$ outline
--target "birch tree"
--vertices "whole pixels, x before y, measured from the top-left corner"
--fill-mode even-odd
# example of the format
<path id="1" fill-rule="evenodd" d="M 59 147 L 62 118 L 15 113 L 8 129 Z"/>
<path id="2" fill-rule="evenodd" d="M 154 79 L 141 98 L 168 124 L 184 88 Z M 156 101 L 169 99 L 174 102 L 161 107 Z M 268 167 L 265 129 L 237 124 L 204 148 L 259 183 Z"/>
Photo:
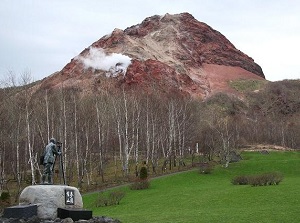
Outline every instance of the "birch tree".
<path id="1" fill-rule="evenodd" d="M 113 104 L 118 136 L 120 153 L 120 158 L 122 162 L 122 168 L 125 176 L 128 176 L 129 172 L 129 162 L 130 156 L 134 148 L 137 155 L 138 154 L 139 138 L 140 131 L 139 128 L 139 124 L 141 111 L 140 110 L 139 103 L 135 97 L 129 97 L 128 92 L 127 94 L 123 88 L 123 91 L 121 97 L 113 101 Z"/>
<path id="2" fill-rule="evenodd" d="M 104 119 L 109 119 L 107 111 L 108 107 L 108 106 L 102 103 L 98 100 L 97 100 L 95 105 L 97 118 L 97 122 L 98 138 L 98 143 L 99 161 L 99 172 L 103 183 L 104 181 L 104 154 L 103 156 L 104 149 L 105 131 L 105 128 Z M 108 127 L 107 129 L 106 131 L 108 131 Z"/>
<path id="3" fill-rule="evenodd" d="M 25 118 L 26 128 L 27 142 L 27 146 L 29 157 L 28 163 L 30 164 L 32 185 L 36 184 L 35 173 L 35 165 L 36 161 L 35 159 L 34 152 L 31 140 L 31 136 L 32 132 L 31 127 L 31 115 L 33 111 L 32 110 L 30 106 L 30 103 L 32 99 L 32 96 L 30 90 L 29 85 L 32 81 L 33 80 L 31 75 L 29 71 L 24 71 L 21 77 L 21 85 L 24 86 L 23 96 L 22 99 L 24 100 L 25 108 L 24 106 Z"/>
<path id="4" fill-rule="evenodd" d="M 78 121 L 77 112 L 77 98 L 75 94 L 73 94 L 74 113 L 74 139 L 75 155 L 76 159 L 75 160 L 76 163 L 77 177 L 78 186 L 80 186 L 81 178 L 80 180 L 80 175 L 79 158 L 78 140 L 78 129 L 77 125 Z"/>

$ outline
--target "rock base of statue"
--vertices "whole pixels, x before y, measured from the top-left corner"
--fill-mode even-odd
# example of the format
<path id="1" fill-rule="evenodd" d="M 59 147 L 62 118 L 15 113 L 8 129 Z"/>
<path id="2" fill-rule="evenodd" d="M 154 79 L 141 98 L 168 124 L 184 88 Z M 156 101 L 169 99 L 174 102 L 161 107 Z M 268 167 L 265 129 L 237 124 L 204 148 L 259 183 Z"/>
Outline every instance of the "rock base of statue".
<path id="1" fill-rule="evenodd" d="M 53 220 L 57 218 L 57 212 L 58 208 L 74 209 L 78 210 L 83 208 L 82 196 L 77 188 L 65 185 L 32 185 L 34 186 L 29 186 L 24 189 L 20 195 L 19 202 L 19 206 L 29 205 L 33 205 L 31 204 L 37 205 L 37 216 L 41 219 L 51 219 Z"/>

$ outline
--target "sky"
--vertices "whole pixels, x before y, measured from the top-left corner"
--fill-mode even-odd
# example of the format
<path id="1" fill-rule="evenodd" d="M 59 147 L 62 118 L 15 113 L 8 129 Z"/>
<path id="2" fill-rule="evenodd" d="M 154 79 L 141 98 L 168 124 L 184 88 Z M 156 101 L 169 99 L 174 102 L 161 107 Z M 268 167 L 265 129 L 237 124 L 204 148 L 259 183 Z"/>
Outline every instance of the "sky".
<path id="1" fill-rule="evenodd" d="M 300 79 L 300 63 L 299 59 L 300 45 L 300 1 L 296 0 L 158 0 L 54 0 L 0 0 L 0 78 L 4 80 L 10 71 L 20 76 L 23 72 L 30 72 L 34 80 L 40 80 L 63 68 L 72 58 L 77 56 L 80 52 L 105 35 L 110 33 L 116 28 L 123 29 L 141 23 L 145 18 L 153 15 L 176 14 L 184 12 L 190 13 L 198 20 L 207 24 L 227 37 L 235 47 L 254 59 L 262 68 L 267 80 L 276 81 L 287 79 Z"/>

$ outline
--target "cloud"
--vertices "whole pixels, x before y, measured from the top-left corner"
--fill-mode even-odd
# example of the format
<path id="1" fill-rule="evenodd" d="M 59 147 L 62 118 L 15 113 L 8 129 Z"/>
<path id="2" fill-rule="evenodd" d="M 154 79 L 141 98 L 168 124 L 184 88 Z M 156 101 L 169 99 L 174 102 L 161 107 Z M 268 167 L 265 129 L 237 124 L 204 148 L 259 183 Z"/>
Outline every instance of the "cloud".
<path id="1" fill-rule="evenodd" d="M 86 69 L 91 68 L 95 70 L 101 70 L 106 71 L 106 76 L 109 77 L 116 77 L 119 73 L 123 73 L 123 75 L 125 75 L 127 68 L 131 63 L 131 58 L 125 55 L 114 53 L 107 55 L 102 48 L 97 48 L 91 47 L 89 48 L 89 52 L 85 57 L 83 56 L 78 56 L 77 59 L 79 60 L 84 64 Z"/>

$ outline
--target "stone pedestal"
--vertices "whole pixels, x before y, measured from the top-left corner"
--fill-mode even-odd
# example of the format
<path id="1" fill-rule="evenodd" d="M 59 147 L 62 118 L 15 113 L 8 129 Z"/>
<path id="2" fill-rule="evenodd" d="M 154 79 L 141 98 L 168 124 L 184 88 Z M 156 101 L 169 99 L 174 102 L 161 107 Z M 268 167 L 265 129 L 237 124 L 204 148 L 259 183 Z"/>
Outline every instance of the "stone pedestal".
<path id="1" fill-rule="evenodd" d="M 54 220 L 57 216 L 57 208 L 76 209 L 82 209 L 83 207 L 82 197 L 77 188 L 64 185 L 32 185 L 34 186 L 29 186 L 24 189 L 21 194 L 19 200 L 19 204 L 22 205 L 37 204 L 37 216 L 42 219 L 50 219 Z"/>

